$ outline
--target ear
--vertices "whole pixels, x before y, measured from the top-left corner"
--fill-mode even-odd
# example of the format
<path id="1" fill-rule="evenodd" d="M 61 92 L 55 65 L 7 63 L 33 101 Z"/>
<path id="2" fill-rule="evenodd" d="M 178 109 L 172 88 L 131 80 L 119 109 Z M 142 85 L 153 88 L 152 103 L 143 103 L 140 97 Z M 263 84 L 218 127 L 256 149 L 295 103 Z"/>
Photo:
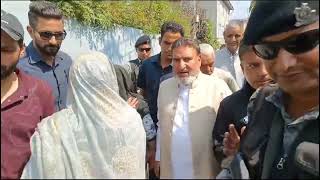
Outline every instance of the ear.
<path id="1" fill-rule="evenodd" d="M 196 58 L 197 58 L 197 60 L 201 65 L 201 54 L 198 54 Z"/>
<path id="2" fill-rule="evenodd" d="M 242 63 L 240 63 L 241 68 L 244 75 L 244 68 Z"/>
<path id="3" fill-rule="evenodd" d="M 33 31 L 34 31 L 32 27 L 29 25 L 27 26 L 27 30 L 32 39 L 34 39 L 34 36 L 33 33 L 34 35 Z"/>
<path id="4" fill-rule="evenodd" d="M 25 55 L 25 48 L 26 50 L 25 45 L 24 43 L 22 47 L 21 48 L 20 53 L 19 57 L 20 55 L 20 59 L 24 57 Z"/>
<path id="5" fill-rule="evenodd" d="M 159 40 L 159 44 L 161 47 L 161 41 L 162 39 L 160 35 Z"/>

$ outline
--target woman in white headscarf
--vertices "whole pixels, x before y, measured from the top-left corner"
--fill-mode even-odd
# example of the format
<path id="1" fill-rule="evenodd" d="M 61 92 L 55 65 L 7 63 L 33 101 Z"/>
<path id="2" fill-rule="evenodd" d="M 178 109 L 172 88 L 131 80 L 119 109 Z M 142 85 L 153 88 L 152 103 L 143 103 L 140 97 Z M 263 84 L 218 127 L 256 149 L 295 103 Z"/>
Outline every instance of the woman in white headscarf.
<path id="1" fill-rule="evenodd" d="M 80 178 L 84 179 L 93 178 L 106 178 L 110 179 L 119 178 L 145 178 L 145 150 L 146 138 L 141 119 L 138 113 L 123 100 L 118 94 L 118 88 L 116 76 L 113 66 L 104 54 L 97 52 L 83 55 L 76 59 L 70 69 L 69 80 L 68 107 L 43 120 L 39 124 L 31 140 L 31 147 L 32 153 L 30 159 L 25 168 L 21 178 Z"/>

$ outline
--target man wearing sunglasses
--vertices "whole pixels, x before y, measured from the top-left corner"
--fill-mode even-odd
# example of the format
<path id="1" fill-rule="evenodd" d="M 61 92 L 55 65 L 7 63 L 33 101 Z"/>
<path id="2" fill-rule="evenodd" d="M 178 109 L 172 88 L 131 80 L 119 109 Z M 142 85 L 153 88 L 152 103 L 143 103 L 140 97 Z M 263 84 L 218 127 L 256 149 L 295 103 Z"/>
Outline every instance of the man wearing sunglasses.
<path id="1" fill-rule="evenodd" d="M 137 82 L 139 71 L 139 69 L 142 64 L 143 61 L 147 59 L 151 56 L 151 41 L 149 36 L 145 35 L 142 36 L 137 39 L 137 40 L 135 44 L 135 48 L 137 53 L 137 59 L 129 61 L 130 65 L 131 73 L 131 78 L 134 85 L 134 90 L 138 93 Z"/>
<path id="2" fill-rule="evenodd" d="M 248 115 L 249 123 L 241 138 L 240 152 L 249 172 L 250 178 L 259 179 L 274 179 L 285 178 L 290 179 L 313 178 L 319 178 L 319 73 L 319 1 L 300 1 L 258 1 L 250 16 L 246 31 L 244 37 L 244 43 L 248 45 L 253 45 L 253 49 L 257 56 L 261 57 L 269 74 L 277 83 L 277 87 L 266 87 L 256 92 L 251 98 L 248 107 Z M 227 153 L 237 148 L 240 138 L 236 132 L 225 135 L 224 144 L 224 152 Z"/>
<path id="3" fill-rule="evenodd" d="M 63 40 L 65 39 L 66 35 L 64 28 L 63 16 L 60 10 L 53 3 L 44 1 L 36 1 L 30 3 L 28 15 L 29 21 L 29 25 L 27 29 L 32 40 L 26 49 L 25 57 L 20 60 L 18 67 L 27 73 L 40 78 L 46 81 L 51 85 L 55 98 L 55 104 L 58 111 L 66 107 L 66 99 L 68 83 L 68 77 L 69 71 L 72 61 L 70 57 L 65 53 L 59 50 Z"/>

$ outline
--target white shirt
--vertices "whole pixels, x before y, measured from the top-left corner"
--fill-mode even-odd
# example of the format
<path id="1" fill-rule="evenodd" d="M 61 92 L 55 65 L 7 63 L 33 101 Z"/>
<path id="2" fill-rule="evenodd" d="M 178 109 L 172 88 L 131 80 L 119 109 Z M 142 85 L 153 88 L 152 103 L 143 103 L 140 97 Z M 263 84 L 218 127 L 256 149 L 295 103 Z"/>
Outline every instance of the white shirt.
<path id="1" fill-rule="evenodd" d="M 240 63 L 240 59 L 237 51 L 235 54 L 231 54 L 229 50 L 226 47 L 216 52 L 216 59 L 215 66 L 231 73 L 240 88 L 242 87 L 244 80 L 244 76 L 241 69 Z"/>
<path id="2" fill-rule="evenodd" d="M 177 107 L 173 125 L 172 134 L 171 154 L 172 160 L 173 175 L 174 179 L 193 179 L 193 169 L 192 154 L 191 139 L 189 129 L 188 112 L 189 114 L 189 88 L 180 84 L 179 98 L 178 96 Z M 160 127 L 158 127 L 157 137 L 157 141 L 156 160 L 160 162 Z"/>
<path id="3" fill-rule="evenodd" d="M 210 75 L 215 76 L 225 81 L 228 86 L 230 89 L 232 93 L 238 91 L 240 89 L 236 81 L 231 74 L 231 73 L 228 72 L 219 68 L 215 67 L 213 73 Z"/>

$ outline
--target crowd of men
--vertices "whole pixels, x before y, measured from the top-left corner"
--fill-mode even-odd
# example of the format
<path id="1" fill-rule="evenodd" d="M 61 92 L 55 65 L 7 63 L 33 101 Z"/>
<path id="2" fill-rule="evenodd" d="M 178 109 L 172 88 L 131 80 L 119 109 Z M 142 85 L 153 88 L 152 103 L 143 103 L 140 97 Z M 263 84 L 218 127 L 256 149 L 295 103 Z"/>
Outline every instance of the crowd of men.
<path id="1" fill-rule="evenodd" d="M 59 49 L 67 34 L 64 28 L 64 18 L 62 13 L 54 3 L 43 1 L 32 1 L 29 6 L 27 31 L 32 39 L 28 46 L 24 45 L 24 29 L 17 17 L 1 9 L 1 179 L 36 178 L 104 178 L 195 179 L 240 179 L 285 178 L 290 179 L 319 178 L 319 1 L 257 1 L 251 13 L 246 28 L 237 21 L 230 21 L 224 31 L 225 46 L 216 52 L 210 44 L 200 43 L 196 40 L 185 37 L 184 27 L 174 21 L 166 22 L 160 27 L 159 43 L 161 52 L 152 56 L 152 47 L 151 38 L 147 35 L 140 36 L 135 43 L 137 59 L 128 61 L 127 65 L 116 65 L 101 52 L 93 52 L 81 55 L 74 60 Z"/>

